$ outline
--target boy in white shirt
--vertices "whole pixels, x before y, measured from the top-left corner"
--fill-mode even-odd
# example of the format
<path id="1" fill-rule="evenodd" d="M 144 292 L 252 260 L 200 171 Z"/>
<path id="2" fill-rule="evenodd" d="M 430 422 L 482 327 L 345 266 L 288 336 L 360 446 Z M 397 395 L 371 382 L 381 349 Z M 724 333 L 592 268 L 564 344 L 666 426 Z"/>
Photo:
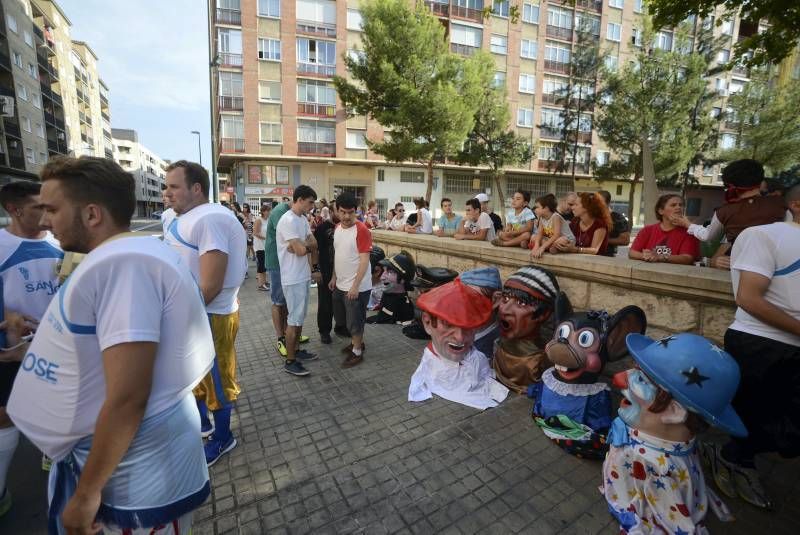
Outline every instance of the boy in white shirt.
<path id="1" fill-rule="evenodd" d="M 514 192 L 511 203 L 513 209 L 507 213 L 505 227 L 492 242 L 493 245 L 507 247 L 519 247 L 526 248 L 533 232 L 533 228 L 536 217 L 528 206 L 531 195 L 529 191 L 519 189 Z"/>
<path id="2" fill-rule="evenodd" d="M 494 225 L 489 215 L 485 212 L 481 212 L 481 202 L 477 199 L 471 199 L 466 202 L 465 216 L 459 228 L 453 238 L 459 240 L 493 241 L 496 236 Z"/>

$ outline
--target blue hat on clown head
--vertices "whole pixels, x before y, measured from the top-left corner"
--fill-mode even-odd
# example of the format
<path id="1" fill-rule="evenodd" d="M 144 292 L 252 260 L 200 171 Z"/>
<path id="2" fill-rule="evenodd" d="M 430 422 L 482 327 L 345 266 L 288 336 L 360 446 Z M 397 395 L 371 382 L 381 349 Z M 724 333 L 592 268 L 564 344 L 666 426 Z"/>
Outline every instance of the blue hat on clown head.
<path id="1" fill-rule="evenodd" d="M 666 390 L 687 409 L 700 415 L 710 424 L 719 428 L 734 436 L 747 436 L 747 430 L 731 404 L 739 384 L 740 374 L 738 365 L 729 354 L 702 336 L 690 333 L 679 333 L 656 340 L 634 332 L 626 337 L 626 343 L 632 356 L 642 371 L 656 383 Z"/>

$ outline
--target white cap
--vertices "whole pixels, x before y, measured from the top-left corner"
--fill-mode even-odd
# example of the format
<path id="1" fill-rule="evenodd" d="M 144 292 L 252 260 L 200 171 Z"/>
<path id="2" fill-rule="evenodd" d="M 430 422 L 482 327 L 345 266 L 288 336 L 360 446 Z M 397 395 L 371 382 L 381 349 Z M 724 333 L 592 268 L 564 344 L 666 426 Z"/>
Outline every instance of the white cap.
<path id="1" fill-rule="evenodd" d="M 484 203 L 489 202 L 489 196 L 484 193 L 479 193 L 473 198 L 478 199 L 480 203 Z"/>

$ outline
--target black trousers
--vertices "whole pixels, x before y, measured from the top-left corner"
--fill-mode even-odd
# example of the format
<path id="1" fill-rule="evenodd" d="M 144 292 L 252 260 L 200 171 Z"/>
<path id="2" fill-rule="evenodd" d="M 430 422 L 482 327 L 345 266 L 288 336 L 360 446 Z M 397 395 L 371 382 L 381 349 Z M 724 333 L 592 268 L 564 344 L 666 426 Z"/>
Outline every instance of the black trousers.
<path id="1" fill-rule="evenodd" d="M 333 315 L 333 292 L 329 290 L 328 285 L 332 277 L 332 273 L 325 273 L 323 270 L 321 281 L 317 288 L 318 298 L 317 321 L 319 333 L 324 334 L 330 334 L 332 329 Z"/>

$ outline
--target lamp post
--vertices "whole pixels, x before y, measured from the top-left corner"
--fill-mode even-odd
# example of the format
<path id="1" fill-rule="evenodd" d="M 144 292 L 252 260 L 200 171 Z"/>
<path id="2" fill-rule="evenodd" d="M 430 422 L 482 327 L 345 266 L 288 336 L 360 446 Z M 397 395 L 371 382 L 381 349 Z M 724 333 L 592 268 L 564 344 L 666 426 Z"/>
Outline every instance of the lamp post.
<path id="1" fill-rule="evenodd" d="M 191 131 L 191 134 L 193 134 L 197 135 L 198 141 L 199 162 L 202 167 L 202 160 L 201 139 L 201 135 L 199 131 L 193 130 L 195 131 Z"/>

